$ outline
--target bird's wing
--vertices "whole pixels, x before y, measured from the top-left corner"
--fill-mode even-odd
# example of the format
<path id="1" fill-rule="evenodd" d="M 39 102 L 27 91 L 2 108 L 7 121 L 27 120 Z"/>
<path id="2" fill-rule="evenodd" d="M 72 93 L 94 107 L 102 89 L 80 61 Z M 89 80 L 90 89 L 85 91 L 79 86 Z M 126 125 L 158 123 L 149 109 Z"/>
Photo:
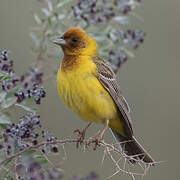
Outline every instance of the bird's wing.
<path id="1" fill-rule="evenodd" d="M 124 122 L 126 126 L 125 128 L 127 134 L 132 136 L 133 134 L 132 123 L 130 114 L 130 110 L 129 106 L 126 101 L 121 92 L 120 87 L 117 82 L 116 77 L 116 76 L 110 66 L 103 60 L 99 58 L 94 58 L 93 61 L 96 65 L 98 70 L 98 78 L 101 83 L 104 87 L 110 94 L 117 106 L 123 118 Z"/>

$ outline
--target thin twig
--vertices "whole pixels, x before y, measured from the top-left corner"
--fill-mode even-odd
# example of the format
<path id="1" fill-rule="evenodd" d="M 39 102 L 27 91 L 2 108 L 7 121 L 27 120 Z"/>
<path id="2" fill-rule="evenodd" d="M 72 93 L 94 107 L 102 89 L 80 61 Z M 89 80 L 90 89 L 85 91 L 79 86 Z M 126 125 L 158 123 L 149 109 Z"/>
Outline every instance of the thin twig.
<path id="1" fill-rule="evenodd" d="M 39 147 L 39 152 L 43 155 L 41 156 L 45 156 L 43 157 L 49 162 L 47 163 L 51 164 L 51 166 L 55 168 L 56 166 L 47 156 L 45 153 L 44 154 L 40 148 Z"/>
<path id="2" fill-rule="evenodd" d="M 141 166 L 143 172 L 141 173 L 140 173 L 129 171 L 126 170 L 126 165 L 127 160 L 132 160 L 137 162 L 137 164 L 141 163 L 143 161 L 135 159 L 136 156 L 128 156 L 122 151 L 115 147 L 115 145 L 106 143 L 104 141 L 100 141 L 99 144 L 103 146 L 101 147 L 104 147 L 104 153 L 102 161 L 102 165 L 106 154 L 107 154 L 115 165 L 117 169 L 117 171 L 107 178 L 109 178 L 109 179 L 120 172 L 122 172 L 129 175 L 133 178 L 133 180 L 135 179 L 135 176 L 141 176 L 143 177 L 145 175 L 152 164 L 146 164 L 145 162 L 146 167 L 144 168 Z M 67 159 L 67 154 L 64 148 L 64 145 L 68 143 L 77 143 L 78 141 L 78 139 L 65 139 L 63 140 L 55 140 L 48 142 L 42 142 L 36 145 L 29 145 L 28 147 L 23 150 L 11 155 L 12 156 L 8 156 L 1 162 L 0 163 L 0 167 L 4 168 L 4 164 L 10 160 L 16 158 L 16 159 L 21 155 L 26 152 L 33 149 L 40 149 L 40 147 L 55 144 L 61 144 L 64 150 L 65 155 L 65 159 Z M 112 152 L 120 155 L 120 159 L 118 160 L 117 160 L 113 157 Z M 119 162 L 120 164 L 121 159 L 124 159 L 124 165 L 121 169 Z M 86 144 L 89 142 L 89 139 L 85 139 L 84 141 L 83 139 L 83 144 L 87 145 Z M 47 156 L 45 156 L 46 160 L 48 160 L 49 163 L 54 166 L 55 165 L 51 162 L 49 160 Z M 156 163 L 158 163 L 157 161 Z M 154 162 L 153 164 L 155 164 Z"/>
<path id="3" fill-rule="evenodd" d="M 17 167 L 17 163 L 18 157 L 16 157 L 15 160 L 15 174 L 16 180 L 20 179 L 19 178 L 19 176 L 16 169 Z"/>
<path id="4" fill-rule="evenodd" d="M 42 40 L 40 42 L 39 49 L 36 61 L 35 62 L 34 68 L 35 66 L 35 68 L 39 68 L 40 64 L 41 63 L 43 59 L 42 54 L 43 56 L 44 44 L 46 37 L 47 26 L 45 26 L 43 31 L 42 34 Z"/>
<path id="5" fill-rule="evenodd" d="M 79 141 L 76 139 L 66 139 L 64 140 L 56 140 L 48 142 L 42 142 L 36 145 L 30 145 L 26 148 L 24 150 L 20 151 L 19 152 L 14 154 L 10 156 L 7 156 L 1 163 L 0 161 L 0 166 L 1 166 L 8 161 L 15 158 L 28 151 L 32 149 L 37 149 L 42 146 L 46 145 L 55 144 L 61 144 L 63 145 L 67 143 L 76 143 Z M 110 144 L 104 143 L 106 142 L 101 141 L 100 143 L 99 141 L 100 145 L 110 148 L 110 150 L 114 150 L 112 151 L 122 154 L 122 152 L 120 151 L 112 145 Z M 90 141 L 88 140 L 84 140 L 83 143 L 86 144 Z"/>
<path id="6" fill-rule="evenodd" d="M 32 145 L 28 147 L 21 151 L 19 151 L 19 152 L 7 157 L 1 162 L 0 163 L 0 167 L 5 163 L 10 160 L 15 158 L 28 151 L 32 149 L 37 149 L 42 146 L 46 145 L 55 144 L 60 144 L 73 143 L 77 143 L 77 139 L 66 139 L 64 140 L 57 140 L 49 142 L 43 142 L 36 145 Z"/>

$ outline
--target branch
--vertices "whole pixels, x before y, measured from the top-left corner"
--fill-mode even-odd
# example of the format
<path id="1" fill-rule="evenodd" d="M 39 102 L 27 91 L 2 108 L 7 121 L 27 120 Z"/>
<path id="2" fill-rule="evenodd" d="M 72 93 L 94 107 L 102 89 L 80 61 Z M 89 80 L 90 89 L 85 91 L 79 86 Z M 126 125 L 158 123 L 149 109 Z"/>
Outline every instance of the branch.
<path id="1" fill-rule="evenodd" d="M 40 42 L 39 48 L 39 52 L 37 56 L 37 59 L 36 59 L 34 67 L 37 68 L 39 68 L 41 61 L 42 63 L 43 58 L 42 55 L 43 57 L 44 44 L 46 37 L 47 27 L 46 25 L 42 33 L 42 40 Z"/>
<path id="2" fill-rule="evenodd" d="M 15 158 L 28 151 L 32 149 L 36 149 L 40 147 L 45 145 L 56 144 L 61 144 L 72 143 L 76 143 L 79 141 L 76 139 L 67 139 L 63 140 L 56 140 L 48 142 L 42 142 L 36 145 L 33 145 L 29 146 L 23 150 L 18 152 L 19 153 L 12 154 L 14 155 L 9 156 L 6 158 L 1 162 L 0 163 L 0 167 L 4 165 L 4 164 L 10 160 Z"/>
<path id="3" fill-rule="evenodd" d="M 40 147 L 45 146 L 43 145 L 57 144 L 75 143 L 78 143 L 79 142 L 78 139 L 65 139 L 63 140 L 55 140 L 47 142 L 42 142 L 36 145 L 31 145 L 21 151 L 18 152 L 10 156 L 9 156 L 6 158 L 1 162 L 0 163 L 0 167 L 8 161 L 15 158 L 28 151 L 32 149 L 38 149 Z M 122 155 L 124 153 L 118 149 L 112 144 L 113 145 L 109 144 L 108 144 L 102 141 L 101 142 L 100 140 L 99 145 L 101 145 L 107 148 L 110 148 L 110 151 L 113 151 Z M 87 140 L 83 140 L 82 144 L 88 144 L 89 140 L 88 138 Z M 123 156 L 126 157 L 126 155 Z"/>
<path id="4" fill-rule="evenodd" d="M 116 167 L 116 170 L 118 171 L 114 172 L 111 176 L 107 177 L 110 178 L 120 172 L 122 172 L 129 175 L 133 178 L 133 180 L 135 179 L 135 176 L 139 176 L 143 177 L 147 172 L 149 170 L 150 166 L 162 162 L 156 162 L 152 164 L 148 164 L 144 163 L 140 160 L 135 159 L 135 156 L 127 156 L 121 149 L 117 148 L 116 147 L 117 144 L 119 148 L 119 143 L 114 144 L 110 144 L 106 143 L 102 140 L 103 141 L 100 141 L 98 145 L 100 145 L 105 148 L 104 149 L 103 161 L 106 154 L 107 154 Z M 11 155 L 7 157 L 1 162 L 0 163 L 0 167 L 4 168 L 5 163 L 13 159 L 16 159 L 24 153 L 30 150 L 34 149 L 38 149 L 43 146 L 48 145 L 59 144 L 63 145 L 69 143 L 79 143 L 79 140 L 77 139 L 66 139 L 62 140 L 55 140 L 42 142 L 36 145 L 29 145 L 28 147 L 23 150 Z M 127 170 L 126 163 L 127 161 L 131 160 L 136 161 L 136 162 L 141 168 L 143 172 L 133 172 L 128 168 Z M 84 147 L 88 147 L 88 144 L 90 139 L 86 139 L 81 142 L 86 146 Z M 112 153 L 115 153 L 120 155 L 120 159 L 118 160 L 117 160 L 114 158 Z M 121 159 L 123 162 L 124 159 L 124 165 L 125 166 L 121 167 L 120 163 Z"/>

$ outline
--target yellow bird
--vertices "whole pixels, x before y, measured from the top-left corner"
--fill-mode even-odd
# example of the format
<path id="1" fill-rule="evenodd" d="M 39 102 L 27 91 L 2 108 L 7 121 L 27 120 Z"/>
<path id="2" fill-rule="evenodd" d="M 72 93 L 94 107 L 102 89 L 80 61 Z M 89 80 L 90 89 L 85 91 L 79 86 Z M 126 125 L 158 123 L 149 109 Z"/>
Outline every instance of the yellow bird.
<path id="1" fill-rule="evenodd" d="M 132 125 L 129 107 L 125 99 L 122 95 L 120 88 L 117 82 L 115 74 L 111 68 L 104 60 L 99 57 L 98 50 L 98 46 L 95 40 L 91 37 L 82 29 L 75 27 L 67 31 L 62 37 L 54 39 L 53 42 L 61 47 L 64 53 L 64 57 L 61 63 L 57 76 L 57 87 L 59 95 L 64 102 L 74 113 L 78 114 L 81 118 L 90 123 L 82 131 L 76 130 L 80 134 L 79 142 L 83 141 L 86 129 L 94 122 L 104 124 L 104 128 L 99 137 L 95 139 L 96 144 L 102 140 L 104 133 L 108 127 L 110 127 L 114 136 L 120 144 L 126 155 L 128 155 L 133 163 L 139 160 L 152 164 L 155 162 L 151 157 L 137 141 L 134 136 L 133 133 Z"/>

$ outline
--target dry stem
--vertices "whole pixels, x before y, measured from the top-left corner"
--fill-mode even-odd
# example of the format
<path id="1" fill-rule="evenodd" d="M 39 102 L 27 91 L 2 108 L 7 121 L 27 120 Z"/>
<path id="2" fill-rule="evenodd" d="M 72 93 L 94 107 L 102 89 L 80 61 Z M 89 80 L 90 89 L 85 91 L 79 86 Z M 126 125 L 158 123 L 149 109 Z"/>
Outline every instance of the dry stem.
<path id="1" fill-rule="evenodd" d="M 103 142 L 105 141 L 100 141 L 99 143 L 103 148 L 104 146 L 104 153 L 102 163 L 102 165 L 106 154 L 107 155 L 108 155 L 116 167 L 117 171 L 115 172 L 110 176 L 107 178 L 109 179 L 120 172 L 122 172 L 129 175 L 133 178 L 133 180 L 135 179 L 135 176 L 139 176 L 143 177 L 147 172 L 147 171 L 152 164 L 148 164 L 144 163 L 141 161 L 139 161 L 132 156 L 131 157 L 126 155 L 124 152 L 117 148 L 116 147 L 117 144 L 110 144 Z M 42 142 L 36 145 L 30 145 L 26 148 L 23 150 L 11 155 L 7 157 L 1 162 L 0 163 L 0 169 L 1 167 L 3 168 L 5 163 L 12 159 L 16 159 L 24 153 L 32 149 L 39 149 L 40 147 L 52 144 L 60 144 L 64 147 L 64 145 L 64 144 L 71 143 L 77 143 L 78 141 L 78 139 L 65 139 L 63 140 L 55 140 L 48 142 Z M 128 171 L 126 167 L 126 164 L 128 160 L 135 160 L 137 163 L 141 168 L 143 172 L 140 173 Z M 121 155 L 119 160 L 117 160 L 114 158 L 112 153 Z M 84 145 L 88 144 L 89 140 L 90 139 L 86 139 L 82 141 Z M 66 148 L 63 148 L 65 153 L 65 157 L 67 158 L 67 155 L 65 149 Z M 121 167 L 120 163 L 124 160 L 122 167 Z M 52 164 L 52 163 L 53 162 L 49 163 Z M 47 160 L 47 155 L 46 158 Z M 157 163 L 159 163 L 158 161 Z M 153 164 L 155 164 L 154 162 Z M 119 146 L 119 143 L 118 144 Z"/>

